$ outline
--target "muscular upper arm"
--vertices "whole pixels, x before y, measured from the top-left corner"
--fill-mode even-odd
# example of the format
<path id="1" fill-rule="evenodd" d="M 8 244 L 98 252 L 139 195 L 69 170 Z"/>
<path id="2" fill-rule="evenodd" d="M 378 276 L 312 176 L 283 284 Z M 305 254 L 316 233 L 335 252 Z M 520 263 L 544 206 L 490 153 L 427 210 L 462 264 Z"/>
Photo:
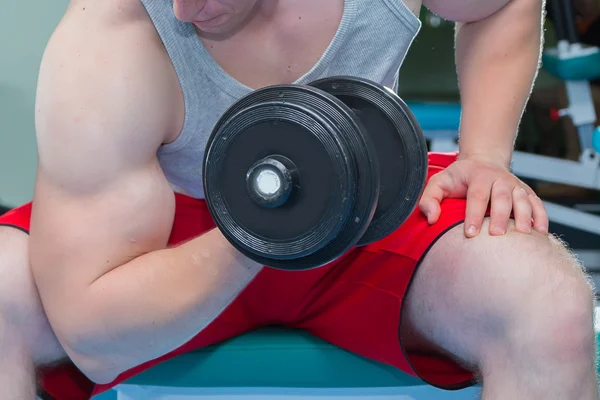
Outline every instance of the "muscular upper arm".
<path id="1" fill-rule="evenodd" d="M 492 15 L 504 7 L 510 0 L 423 0 L 423 5 L 429 9 L 434 13 L 445 19 L 462 23 L 473 22 L 484 19 Z"/>
<path id="2" fill-rule="evenodd" d="M 173 106 L 181 101 L 176 79 L 149 19 L 130 0 L 73 0 L 65 16 L 49 41 L 40 69 L 36 107 L 36 124 L 39 158 L 31 228 L 30 255 L 34 276 L 51 322 L 61 319 L 58 329 L 64 326 L 62 321 L 69 318 L 69 310 L 77 306 L 77 300 L 91 283 L 102 275 L 141 254 L 165 246 L 169 235 L 174 211 L 173 195 L 157 161 L 156 150 L 178 128 Z"/>

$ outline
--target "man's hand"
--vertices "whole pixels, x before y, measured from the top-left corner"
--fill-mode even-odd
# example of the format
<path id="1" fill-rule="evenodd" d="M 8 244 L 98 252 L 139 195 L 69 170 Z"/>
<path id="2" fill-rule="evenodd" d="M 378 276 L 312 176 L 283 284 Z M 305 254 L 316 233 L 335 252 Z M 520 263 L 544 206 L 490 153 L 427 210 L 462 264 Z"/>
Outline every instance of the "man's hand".
<path id="1" fill-rule="evenodd" d="M 533 228 L 543 234 L 548 234 L 548 217 L 542 202 L 531 188 L 511 173 L 506 167 L 491 161 L 472 159 L 460 159 L 441 172 L 431 178 L 424 191 L 419 207 L 427 217 L 430 224 L 434 223 L 439 219 L 441 211 L 440 203 L 446 198 L 467 198 L 467 203 L 465 221 L 465 233 L 467 237 L 474 237 L 479 233 L 486 213 L 490 211 L 490 235 L 501 235 L 506 232 L 511 214 L 514 218 L 517 231 L 525 233 L 531 232 L 533 218 Z"/>

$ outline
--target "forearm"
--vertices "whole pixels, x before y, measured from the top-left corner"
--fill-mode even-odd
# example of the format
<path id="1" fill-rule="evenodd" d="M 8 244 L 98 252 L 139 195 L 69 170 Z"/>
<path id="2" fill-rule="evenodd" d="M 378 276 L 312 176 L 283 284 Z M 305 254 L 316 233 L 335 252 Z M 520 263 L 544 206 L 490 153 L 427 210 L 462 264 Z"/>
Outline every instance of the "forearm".
<path id="1" fill-rule="evenodd" d="M 75 348 L 68 349 L 71 355 L 75 354 L 81 369 L 96 380 L 112 380 L 121 372 L 163 355 L 179 347 L 195 336 L 221 313 L 256 275 L 262 267 L 233 250 L 217 229 L 178 247 L 148 253 L 111 271 L 95 281 L 87 290 L 78 309 L 86 310 L 89 319 L 77 322 L 86 329 L 79 330 Z"/>
<path id="2" fill-rule="evenodd" d="M 508 166 L 511 160 L 514 143 L 520 121 L 538 71 L 542 44 L 542 0 L 510 0 L 506 6 L 488 18 L 476 22 L 457 25 L 456 42 L 456 59 L 462 107 L 462 113 L 460 131 L 460 158 L 481 157 Z"/>

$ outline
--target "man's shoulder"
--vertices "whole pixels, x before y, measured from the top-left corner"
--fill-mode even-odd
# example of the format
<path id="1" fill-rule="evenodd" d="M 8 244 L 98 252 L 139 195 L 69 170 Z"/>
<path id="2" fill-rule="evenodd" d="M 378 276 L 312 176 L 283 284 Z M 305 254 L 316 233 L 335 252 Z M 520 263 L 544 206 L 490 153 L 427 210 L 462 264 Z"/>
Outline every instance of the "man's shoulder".
<path id="1" fill-rule="evenodd" d="M 84 114 L 88 129 L 94 130 L 96 124 L 110 126 L 115 132 L 116 139 L 127 139 L 129 148 L 131 142 L 158 145 L 174 135 L 171 131 L 178 131 L 183 107 L 181 90 L 177 76 L 155 28 L 140 0 L 72 0 L 64 18 L 54 32 L 46 47 L 39 74 L 37 100 L 43 115 L 40 119 L 61 115 L 52 119 L 53 123 L 65 124 L 74 109 L 82 109 L 83 105 L 88 105 Z M 62 126 L 45 127 L 55 136 L 66 127 Z M 148 135 L 136 136 L 142 132 L 156 131 L 156 141 L 150 140 Z M 46 131 L 38 128 L 39 141 Z M 63 101 L 54 101 L 60 97 Z M 140 124 L 145 126 L 142 130 Z M 156 148 L 149 150 L 155 152 Z"/>
<path id="2" fill-rule="evenodd" d="M 130 59 L 142 59 L 144 64 L 152 63 L 152 57 L 165 57 L 162 51 L 156 52 L 149 51 L 149 49 L 162 48 L 155 45 L 161 42 L 154 24 L 141 0 L 71 0 L 63 18 L 55 30 L 48 47 L 60 53 L 67 52 L 80 52 L 84 49 L 89 49 L 95 52 L 119 55 L 118 62 L 126 62 Z"/>
<path id="3" fill-rule="evenodd" d="M 75 18 L 83 18 L 117 26 L 139 22 L 150 22 L 149 16 L 141 0 L 104 0 L 100 1 L 94 0 L 71 0 L 67 12 L 67 16 Z"/>

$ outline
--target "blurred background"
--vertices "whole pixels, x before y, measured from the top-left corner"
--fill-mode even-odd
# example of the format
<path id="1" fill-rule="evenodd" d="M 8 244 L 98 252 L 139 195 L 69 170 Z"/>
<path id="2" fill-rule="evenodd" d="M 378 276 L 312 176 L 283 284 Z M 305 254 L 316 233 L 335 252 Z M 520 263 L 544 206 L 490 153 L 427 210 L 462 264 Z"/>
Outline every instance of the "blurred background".
<path id="1" fill-rule="evenodd" d="M 573 14 L 554 13 L 544 26 L 547 54 L 521 125 L 517 145 L 521 157 L 515 165 L 522 173 L 522 178 L 532 185 L 542 199 L 557 207 L 552 218 L 551 231 L 562 237 L 582 260 L 600 287 L 600 169 L 598 165 L 598 149 L 583 140 L 584 127 L 574 123 L 574 118 L 564 111 L 575 104 L 582 110 L 595 110 L 595 116 L 600 115 L 599 62 L 593 50 L 585 50 L 600 43 L 599 23 L 600 0 L 582 0 L 571 3 Z M 0 142 L 0 213 L 32 199 L 36 164 L 36 150 L 34 124 L 34 104 L 38 69 L 46 43 L 68 4 L 68 0 L 30 1 L 0 0 Z M 400 72 L 399 93 L 410 105 L 414 104 L 432 146 L 441 143 L 450 151 L 455 138 L 456 114 L 459 98 L 454 61 L 454 25 L 424 10 L 421 15 L 423 26 Z M 430 119 L 438 121 L 442 111 L 450 112 L 448 126 L 427 127 Z M 565 18 L 572 21 L 576 31 L 576 37 L 566 29 L 557 29 Z M 435 398 L 440 394 L 430 393 L 418 398 Z M 589 67 L 590 60 L 595 60 L 597 67 Z M 597 119 L 585 125 L 598 125 Z"/>

